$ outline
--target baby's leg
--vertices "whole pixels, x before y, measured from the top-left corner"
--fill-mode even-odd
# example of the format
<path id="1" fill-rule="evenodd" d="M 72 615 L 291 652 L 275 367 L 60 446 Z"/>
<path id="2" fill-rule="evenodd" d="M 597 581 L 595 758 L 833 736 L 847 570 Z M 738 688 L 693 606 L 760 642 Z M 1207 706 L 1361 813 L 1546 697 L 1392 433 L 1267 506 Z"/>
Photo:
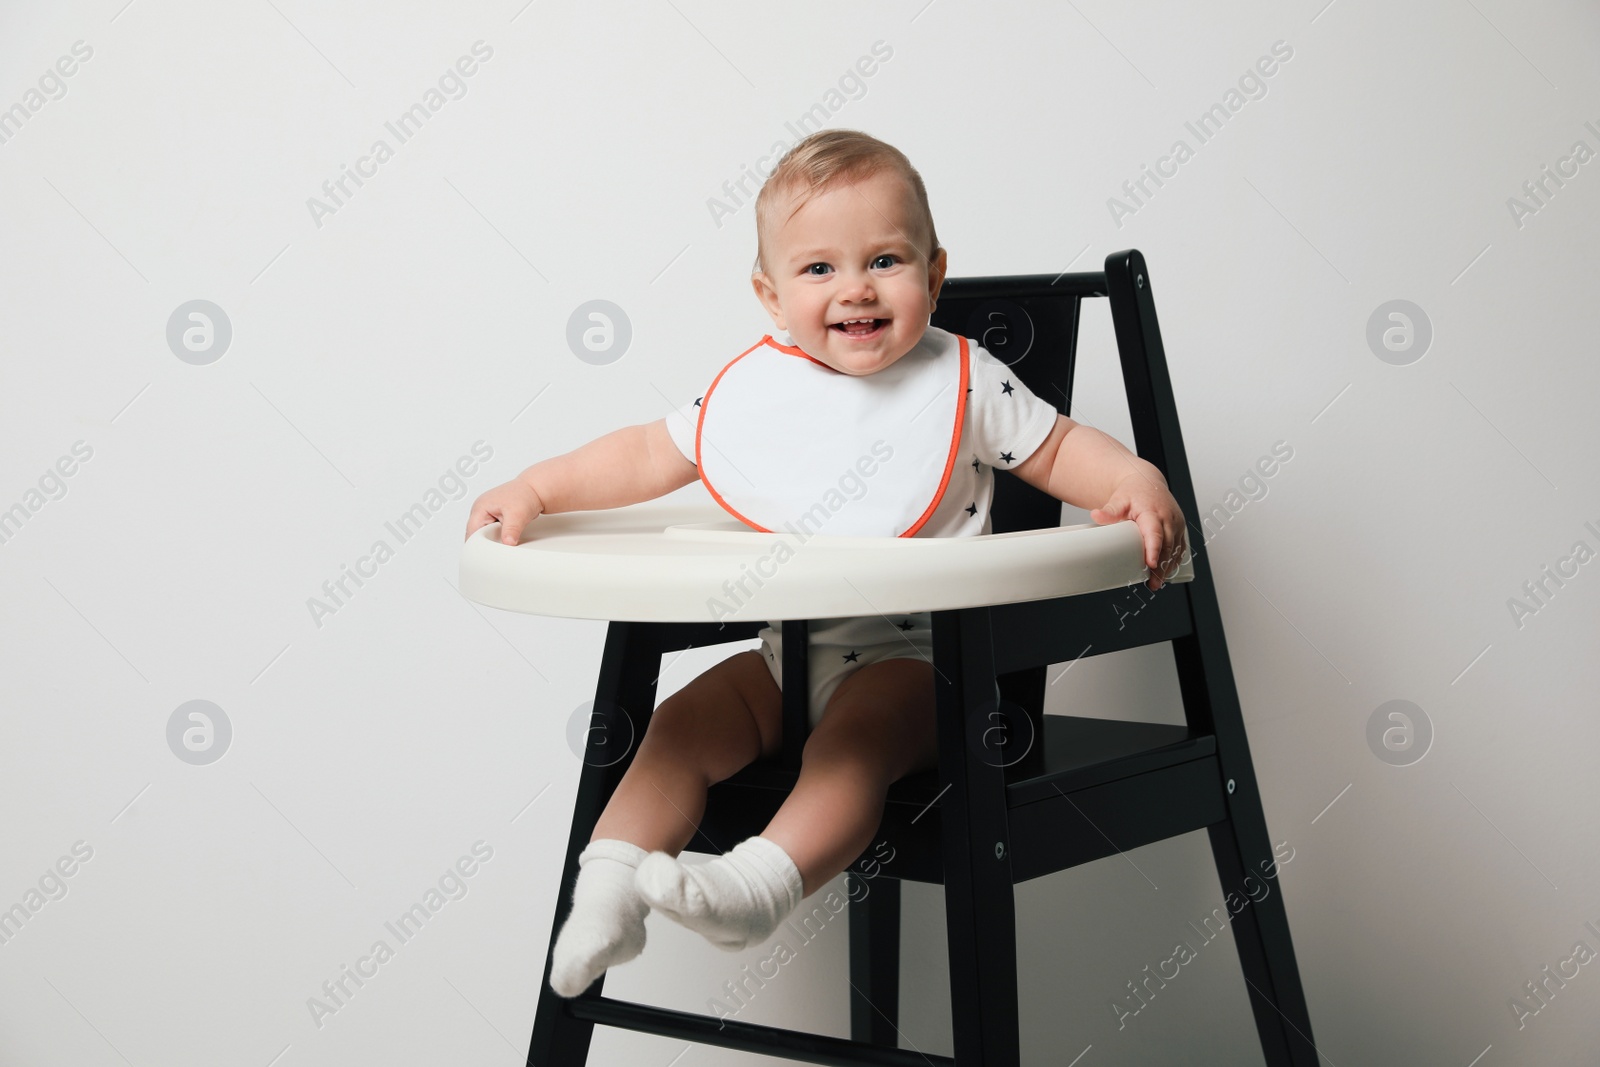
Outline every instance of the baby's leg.
<path id="1" fill-rule="evenodd" d="M 693 836 L 703 815 L 708 785 L 728 778 L 760 756 L 776 753 L 782 741 L 781 693 L 759 652 L 751 649 L 719 662 L 662 702 L 654 714 L 632 762 L 597 823 L 590 839 L 619 838 L 651 851 L 664 851 L 677 855 Z"/>
<path id="2" fill-rule="evenodd" d="M 636 885 L 649 904 L 725 949 L 738 950 L 765 940 L 798 904 L 865 851 L 882 818 L 883 800 L 889 785 L 910 771 L 937 764 L 932 666 L 927 661 L 895 659 L 864 666 L 839 684 L 822 718 L 808 738 L 797 784 L 764 832 L 741 843 L 720 859 L 688 869 L 666 855 L 651 855 L 640 863 Z"/>
<path id="3" fill-rule="evenodd" d="M 884 799 L 889 786 L 908 773 L 938 765 L 933 665 L 922 659 L 889 659 L 865 666 L 840 683 L 819 723 L 808 736 L 798 783 L 762 835 L 783 846 L 801 872 L 806 897 L 823 886 L 868 848 L 882 818 Z"/>
<path id="4" fill-rule="evenodd" d="M 775 752 L 781 741 L 781 695 L 759 653 L 752 651 L 735 655 L 713 666 L 657 707 L 639 747 L 579 858 L 580 871 L 572 892 L 572 907 L 552 949 L 551 987 L 562 996 L 576 996 L 608 968 L 636 957 L 645 946 L 644 919 L 649 907 L 640 897 L 634 883 L 636 867 L 650 851 L 666 849 L 675 854 L 690 840 L 703 813 L 708 784 L 732 775 L 764 752 Z"/>

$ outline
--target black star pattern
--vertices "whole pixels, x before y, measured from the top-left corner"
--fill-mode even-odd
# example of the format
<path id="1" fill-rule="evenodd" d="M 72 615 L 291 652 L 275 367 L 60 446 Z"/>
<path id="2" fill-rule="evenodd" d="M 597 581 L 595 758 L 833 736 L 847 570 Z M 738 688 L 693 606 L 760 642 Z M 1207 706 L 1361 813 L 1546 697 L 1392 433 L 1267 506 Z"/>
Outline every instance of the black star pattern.
<path id="1" fill-rule="evenodd" d="M 703 397 L 699 398 L 698 397 L 694 403 L 694 406 L 698 407 L 701 406 L 701 401 Z"/>
<path id="2" fill-rule="evenodd" d="M 898 625 L 901 630 L 908 630 L 914 628 L 914 624 L 909 620 L 904 620 Z"/>
<path id="3" fill-rule="evenodd" d="M 1013 391 L 1013 387 L 1010 382 L 1007 380 L 1003 382 L 1002 387 L 1003 394 L 1010 395 Z"/>
<path id="4" fill-rule="evenodd" d="M 976 511 L 975 500 L 967 509 L 963 509 L 970 515 L 975 515 Z"/>
<path id="5" fill-rule="evenodd" d="M 842 657 L 845 662 L 854 662 L 859 658 L 859 654 L 856 650 L 852 650 L 852 652 Z"/>
<path id="6" fill-rule="evenodd" d="M 1004 462 L 1009 463 L 1014 462 L 1014 456 L 1009 451 L 1001 453 L 1000 459 Z"/>
<path id="7" fill-rule="evenodd" d="M 972 387 L 968 386 L 966 390 L 967 392 L 971 392 L 972 391 Z"/>
<path id="8" fill-rule="evenodd" d="M 973 460 L 972 465 L 974 469 L 981 472 L 981 467 L 980 462 L 975 455 Z"/>

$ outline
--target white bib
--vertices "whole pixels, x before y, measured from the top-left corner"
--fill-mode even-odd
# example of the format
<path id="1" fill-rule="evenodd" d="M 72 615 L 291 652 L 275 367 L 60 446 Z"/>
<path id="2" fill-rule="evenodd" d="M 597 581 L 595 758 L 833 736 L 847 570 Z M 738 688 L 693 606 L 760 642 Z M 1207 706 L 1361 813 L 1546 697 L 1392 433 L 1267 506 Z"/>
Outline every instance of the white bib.
<path id="1" fill-rule="evenodd" d="M 844 374 L 769 335 L 723 367 L 702 399 L 695 444 L 700 476 L 715 501 L 743 523 L 765 533 L 797 529 L 834 536 L 911 537 L 929 520 L 948 486 L 961 438 L 968 383 L 968 339 L 930 326 L 918 344 L 888 368 L 864 377 Z"/>

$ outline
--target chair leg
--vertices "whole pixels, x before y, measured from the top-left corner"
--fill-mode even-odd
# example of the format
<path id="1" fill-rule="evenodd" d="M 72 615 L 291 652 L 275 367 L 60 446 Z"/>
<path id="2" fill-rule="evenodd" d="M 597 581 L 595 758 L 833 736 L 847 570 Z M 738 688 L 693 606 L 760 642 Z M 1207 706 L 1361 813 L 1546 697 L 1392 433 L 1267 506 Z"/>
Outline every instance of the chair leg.
<path id="1" fill-rule="evenodd" d="M 594 1023 L 572 1018 L 549 984 L 555 939 L 570 909 L 568 899 L 579 870 L 577 857 L 584 850 L 603 810 L 629 766 L 654 710 L 655 679 L 660 669 L 659 652 L 646 626 L 613 621 L 608 629 L 594 705 L 603 720 L 590 729 L 560 882 L 527 1061 L 528 1067 L 583 1067 L 587 1061 Z M 627 752 L 619 758 L 603 746 L 618 744 L 618 734 L 627 731 Z M 582 995 L 600 995 L 604 981 L 604 973 Z"/>
<path id="2" fill-rule="evenodd" d="M 1187 589 L 1194 632 L 1172 643 L 1188 726 L 1199 732 L 1214 733 L 1223 777 L 1236 785 L 1226 799 L 1228 821 L 1207 827 L 1224 893 L 1245 894 L 1247 875 L 1260 880 L 1272 856 L 1207 554 L 1191 543 L 1194 577 Z M 1146 264 L 1138 250 L 1123 250 L 1106 256 L 1105 277 L 1137 451 L 1163 471 L 1171 492 L 1192 524 L 1199 517 Z M 1267 1063 L 1312 1067 L 1318 1062 L 1280 890 L 1242 909 L 1234 921 L 1234 933 Z"/>
<path id="3" fill-rule="evenodd" d="M 983 746 L 997 694 L 990 614 L 986 607 L 934 612 L 934 654 L 940 776 L 946 788 L 940 799 L 954 1054 L 959 1067 L 1020 1067 L 1016 963 L 1016 925 L 1009 847 L 1004 757 Z"/>
<path id="4" fill-rule="evenodd" d="M 1318 1067 L 1320 1059 L 1311 1039 L 1311 1026 L 1291 944 L 1285 908 L 1275 880 L 1244 865 L 1236 836 L 1239 821 L 1238 802 L 1234 803 L 1234 820 L 1215 823 L 1207 827 L 1223 891 L 1231 915 L 1237 902 L 1240 911 L 1232 918 L 1233 935 L 1267 1067 Z M 1257 900 L 1262 885 L 1268 892 Z M 1257 800 L 1257 815 L 1250 822 L 1261 820 Z"/>
<path id="5" fill-rule="evenodd" d="M 899 1047 L 899 956 L 901 925 L 901 881 L 890 877 L 879 877 L 868 883 L 857 879 L 855 885 L 865 890 L 864 895 L 849 897 L 850 1004 L 852 1040 L 894 1048 Z"/>
<path id="6" fill-rule="evenodd" d="M 1214 731 L 1223 778 L 1233 782 L 1233 792 L 1223 794 L 1228 818 L 1207 828 L 1228 913 L 1240 902 L 1231 925 L 1266 1064 L 1272 1067 L 1317 1067 L 1321 1058 L 1315 1049 L 1308 1009 L 1299 976 L 1281 888 L 1276 878 L 1275 861 L 1218 613 L 1207 559 L 1199 557 L 1190 594 L 1196 632 L 1171 644 L 1189 726 Z"/>

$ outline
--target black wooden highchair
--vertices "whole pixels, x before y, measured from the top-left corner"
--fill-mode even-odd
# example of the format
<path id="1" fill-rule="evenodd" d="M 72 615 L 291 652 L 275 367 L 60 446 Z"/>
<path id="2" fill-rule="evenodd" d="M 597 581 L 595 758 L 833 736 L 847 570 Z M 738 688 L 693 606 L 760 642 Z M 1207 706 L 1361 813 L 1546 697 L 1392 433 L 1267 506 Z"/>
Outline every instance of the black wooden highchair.
<path id="1" fill-rule="evenodd" d="M 993 525 L 995 551 L 1020 551 L 1033 535 L 1067 554 L 1032 586 L 1000 602 L 949 605 L 935 599 L 884 606 L 890 611 L 932 610 L 940 765 L 892 784 L 875 841 L 893 846 L 892 863 L 870 850 L 848 869 L 873 873 L 870 892 L 849 894 L 851 1040 L 606 998 L 603 975 L 579 997 L 564 1000 L 550 989 L 548 950 L 528 1060 L 530 1067 L 585 1065 L 596 1023 L 817 1064 L 1020 1067 L 1014 884 L 1205 827 L 1222 887 L 1227 892 L 1274 863 L 1207 556 L 1197 553 L 1157 593 L 1149 591 L 1133 523 L 1061 528 L 1060 502 L 1014 477 L 996 477 Z M 607 512 L 542 517 L 516 548 L 497 544 L 497 524 L 481 529 L 463 550 L 462 592 L 477 601 L 517 610 L 610 619 L 593 709 L 611 728 L 590 732 L 551 928 L 551 945 L 565 915 L 579 855 L 632 757 L 605 758 L 600 746 L 646 733 L 664 654 L 753 638 L 768 617 L 783 621 L 783 745 L 779 757 L 759 761 L 710 788 L 703 821 L 687 850 L 715 855 L 763 829 L 794 787 L 807 732 L 807 620 L 867 612 L 818 600 L 816 614 L 768 615 L 739 622 L 615 621 L 617 615 L 528 607 L 531 590 L 549 588 L 556 570 L 535 574 L 538 539 L 592 528 Z M 1200 545 L 1196 505 L 1146 267 L 1137 249 L 1108 255 L 1103 272 L 948 280 L 940 295 L 933 325 L 978 340 L 1038 394 L 1069 414 L 1082 300 L 1109 297 L 1137 453 L 1161 470 L 1190 524 L 1189 546 Z M 1182 696 L 1185 726 L 1043 714 L 1048 666 L 1157 643 L 1170 643 Z M 1280 888 L 1234 916 L 1233 934 L 1267 1064 L 1311 1067 L 1318 1063 Z M 900 879 L 944 885 L 954 1059 L 898 1047 Z M 1122 569 L 1109 582 L 1076 552 L 1093 541 Z M 929 599 L 947 584 L 947 573 L 927 574 Z M 558 562 L 562 576 L 585 564 L 570 551 Z M 661 580 L 688 582 L 677 559 Z M 795 920 L 806 915 L 821 893 L 803 902 Z"/>

